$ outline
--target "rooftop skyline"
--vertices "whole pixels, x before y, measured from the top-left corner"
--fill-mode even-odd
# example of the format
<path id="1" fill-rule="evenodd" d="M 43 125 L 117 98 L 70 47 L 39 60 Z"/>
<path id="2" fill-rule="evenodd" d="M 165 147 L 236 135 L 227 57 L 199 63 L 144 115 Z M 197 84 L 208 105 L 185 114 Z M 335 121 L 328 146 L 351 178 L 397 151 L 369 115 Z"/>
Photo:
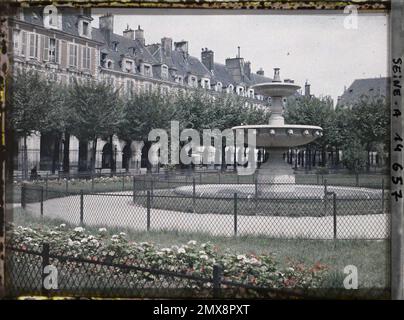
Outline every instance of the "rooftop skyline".
<path id="1" fill-rule="evenodd" d="M 134 30 L 140 25 L 145 34 L 146 44 L 160 43 L 162 37 L 169 37 L 176 41 L 185 40 L 189 42 L 189 53 L 193 56 L 200 58 L 202 47 L 214 50 L 215 62 L 224 63 L 226 58 L 235 57 L 240 45 L 241 57 L 250 62 L 253 73 L 263 67 L 266 76 L 271 77 L 275 67 L 281 68 L 281 79 L 290 78 L 303 87 L 307 79 L 311 85 L 311 92 L 317 96 L 330 95 L 336 104 L 338 96 L 356 79 L 387 76 L 388 31 L 387 14 L 358 14 L 358 29 L 344 29 L 344 20 L 347 15 L 339 14 L 278 14 L 274 15 L 261 11 L 239 13 L 224 11 L 199 11 L 181 10 L 165 10 L 163 15 L 161 10 L 117 9 L 92 9 L 93 27 L 98 27 L 98 17 L 108 12 L 114 14 L 114 33 L 121 34 L 128 26 Z"/>

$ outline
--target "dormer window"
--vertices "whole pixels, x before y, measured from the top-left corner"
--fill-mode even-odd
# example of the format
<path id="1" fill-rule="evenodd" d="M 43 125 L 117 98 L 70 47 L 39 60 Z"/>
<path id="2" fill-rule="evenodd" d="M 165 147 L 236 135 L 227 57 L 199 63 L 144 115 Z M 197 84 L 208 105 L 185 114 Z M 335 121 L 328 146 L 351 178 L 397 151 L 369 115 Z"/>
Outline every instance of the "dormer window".
<path id="1" fill-rule="evenodd" d="M 181 76 L 177 76 L 175 80 L 175 82 L 179 83 L 179 84 L 183 85 L 183 77 Z"/>
<path id="2" fill-rule="evenodd" d="M 49 5 L 45 7 L 43 12 L 44 22 L 44 27 L 50 29 L 48 28 L 58 29 L 59 24 L 59 20 L 58 11 L 56 7 L 52 5 Z"/>
<path id="3" fill-rule="evenodd" d="M 231 83 L 227 88 L 227 93 L 233 93 L 234 89 L 234 87 Z"/>
<path id="4" fill-rule="evenodd" d="M 201 80 L 201 87 L 205 89 L 210 89 L 210 80 L 208 79 L 204 78 L 202 79 Z"/>
<path id="5" fill-rule="evenodd" d="M 113 51 L 117 52 L 118 50 L 118 42 L 117 41 L 113 41 L 112 43 L 112 47 Z"/>
<path id="6" fill-rule="evenodd" d="M 151 77 L 152 77 L 152 67 L 150 65 L 144 64 L 143 67 L 143 72 L 144 76 Z"/>
<path id="7" fill-rule="evenodd" d="M 89 34 L 89 23 L 85 21 L 81 22 L 83 23 L 83 35 L 87 36 L 88 38 Z"/>
<path id="8" fill-rule="evenodd" d="M 109 69 L 113 69 L 113 61 L 111 60 L 107 60 L 106 63 L 106 67 Z"/>
<path id="9" fill-rule="evenodd" d="M 222 92 L 222 83 L 221 82 L 217 82 L 216 87 L 216 91 L 218 92 Z"/>
<path id="10" fill-rule="evenodd" d="M 237 94 L 239 95 L 243 95 L 244 93 L 244 88 L 240 86 L 237 86 Z"/>
<path id="11" fill-rule="evenodd" d="M 193 75 L 189 76 L 189 86 L 194 87 L 196 88 L 198 85 L 197 81 L 197 77 L 195 76 L 191 76 Z"/>
<path id="12" fill-rule="evenodd" d="M 132 72 L 133 70 L 133 61 L 129 60 L 125 59 L 127 60 L 124 60 L 124 71 L 128 72 Z"/>
<path id="13" fill-rule="evenodd" d="M 249 89 L 248 91 L 248 95 L 250 98 L 254 98 L 254 89 Z"/>
<path id="14" fill-rule="evenodd" d="M 168 79 L 168 67 L 166 65 L 162 65 L 161 68 L 161 77 L 164 79 Z"/>

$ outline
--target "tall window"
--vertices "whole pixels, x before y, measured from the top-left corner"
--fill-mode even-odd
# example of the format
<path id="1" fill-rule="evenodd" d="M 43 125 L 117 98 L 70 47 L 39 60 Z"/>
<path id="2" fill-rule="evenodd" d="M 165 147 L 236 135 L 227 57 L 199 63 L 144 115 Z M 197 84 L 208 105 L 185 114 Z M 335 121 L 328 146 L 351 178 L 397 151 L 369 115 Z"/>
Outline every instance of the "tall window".
<path id="1" fill-rule="evenodd" d="M 39 38 L 39 35 L 34 33 L 30 33 L 29 38 L 29 57 L 31 58 L 38 59 Z"/>
<path id="2" fill-rule="evenodd" d="M 27 52 L 27 33 L 24 31 L 22 31 L 21 34 L 21 47 L 20 54 L 23 56 L 25 56 Z"/>
<path id="3" fill-rule="evenodd" d="M 59 40 L 58 40 L 54 38 L 50 38 L 49 41 L 49 51 L 48 49 L 49 55 L 49 61 L 51 62 L 58 63 L 59 59 Z"/>
<path id="4" fill-rule="evenodd" d="M 83 46 L 82 49 L 82 68 L 85 69 L 90 69 L 90 55 L 91 49 L 88 47 Z"/>
<path id="5" fill-rule="evenodd" d="M 69 44 L 69 66 L 76 67 L 77 67 L 78 59 L 78 46 L 75 44 Z"/>
<path id="6" fill-rule="evenodd" d="M 20 30 L 13 30 L 13 46 L 14 54 L 18 55 L 19 53 L 20 55 L 20 42 L 21 34 Z"/>

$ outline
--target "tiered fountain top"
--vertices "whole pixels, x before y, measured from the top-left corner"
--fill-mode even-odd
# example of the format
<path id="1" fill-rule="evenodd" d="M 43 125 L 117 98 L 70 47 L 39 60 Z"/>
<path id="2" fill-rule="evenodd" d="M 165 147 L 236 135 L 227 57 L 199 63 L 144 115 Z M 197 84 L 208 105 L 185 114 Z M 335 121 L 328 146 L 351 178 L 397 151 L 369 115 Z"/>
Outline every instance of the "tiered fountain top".
<path id="1" fill-rule="evenodd" d="M 317 126 L 301 125 L 293 125 L 285 124 L 283 114 L 283 99 L 296 93 L 296 91 L 301 87 L 293 83 L 280 81 L 279 68 L 275 68 L 272 82 L 262 83 L 253 86 L 256 93 L 267 97 L 271 97 L 271 114 L 268 125 L 246 125 L 233 127 L 232 130 L 241 129 L 256 129 L 256 143 L 257 147 L 293 147 L 307 144 L 322 136 L 322 128 Z"/>

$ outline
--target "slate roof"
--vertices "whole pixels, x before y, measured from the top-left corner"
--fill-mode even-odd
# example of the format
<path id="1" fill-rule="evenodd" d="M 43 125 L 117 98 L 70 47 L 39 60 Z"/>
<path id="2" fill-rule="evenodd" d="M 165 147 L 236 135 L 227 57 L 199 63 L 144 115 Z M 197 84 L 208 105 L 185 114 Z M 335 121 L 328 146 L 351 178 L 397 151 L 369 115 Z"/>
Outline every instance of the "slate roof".
<path id="1" fill-rule="evenodd" d="M 237 85 L 236 83 L 224 64 L 218 63 L 214 63 L 214 68 L 213 73 L 208 70 L 199 58 L 186 54 L 178 50 L 172 50 L 170 58 L 163 54 L 160 43 L 145 45 L 139 41 L 125 37 L 114 33 L 110 34 L 110 43 L 117 42 L 117 47 L 115 51 L 107 42 L 102 31 L 97 28 L 92 28 L 92 39 L 101 43 L 100 51 L 107 54 L 107 58 L 113 60 L 113 70 L 117 71 L 121 71 L 120 63 L 123 55 L 133 58 L 137 64 L 140 60 L 152 65 L 165 64 L 170 68 L 176 69 L 176 73 L 185 77 L 190 74 L 195 75 L 199 78 L 204 77 L 211 79 L 211 85 L 220 81 L 225 88 L 230 84 Z M 62 20 L 62 31 L 75 36 L 79 36 L 78 31 L 78 10 L 74 8 L 62 8 L 58 11 L 63 15 Z M 43 8 L 34 8 L 24 9 L 24 21 L 36 25 L 43 26 Z M 271 81 L 271 78 L 265 77 L 251 72 L 250 78 L 246 78 L 243 84 L 248 85 Z M 175 80 L 173 79 L 170 74 L 170 80 Z"/>
<path id="2" fill-rule="evenodd" d="M 377 78 L 356 79 L 343 94 L 338 101 L 338 105 L 351 105 L 362 98 L 363 96 L 374 97 L 386 97 L 388 94 L 389 78 L 383 77 Z"/>

